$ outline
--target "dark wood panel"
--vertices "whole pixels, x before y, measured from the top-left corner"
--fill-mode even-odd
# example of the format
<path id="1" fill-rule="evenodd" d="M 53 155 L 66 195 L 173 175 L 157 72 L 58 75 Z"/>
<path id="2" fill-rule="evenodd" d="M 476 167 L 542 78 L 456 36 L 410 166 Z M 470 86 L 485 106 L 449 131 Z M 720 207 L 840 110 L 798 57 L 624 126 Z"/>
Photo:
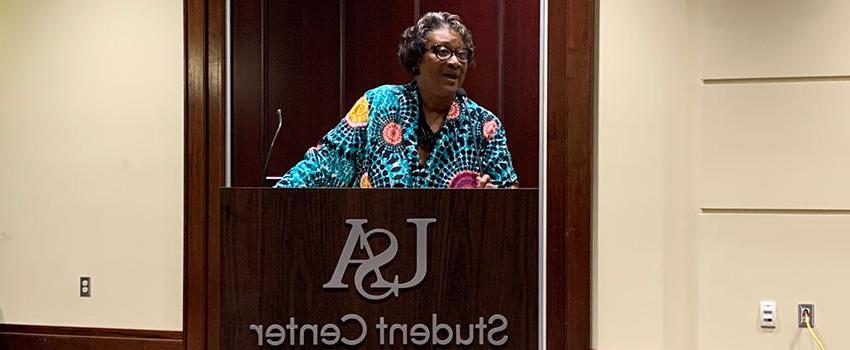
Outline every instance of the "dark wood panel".
<path id="1" fill-rule="evenodd" d="M 265 158 L 278 124 L 276 110 L 281 108 L 284 122 L 266 175 L 279 175 L 302 158 L 305 151 L 316 143 L 341 117 L 339 84 L 340 80 L 340 1 L 303 1 L 299 0 L 269 1 L 242 0 L 232 2 L 232 120 L 232 186 L 254 186 L 271 185 L 262 179 Z"/>
<path id="2" fill-rule="evenodd" d="M 222 270 L 222 349 L 251 349 L 257 347 L 257 337 L 249 327 L 253 324 L 286 324 L 293 316 L 298 324 L 339 324 L 341 316 L 351 313 L 362 316 L 367 321 L 369 335 L 360 348 L 375 348 L 379 346 L 374 324 L 382 316 L 390 323 L 431 323 L 432 313 L 438 315 L 439 322 L 451 325 L 476 323 L 480 317 L 502 314 L 508 321 L 506 349 L 537 349 L 538 279 L 537 190 L 467 191 L 389 190 L 308 190 L 224 189 L 222 196 Z M 333 273 L 351 229 L 344 220 L 356 218 L 368 219 L 365 230 L 380 228 L 388 230 L 397 238 L 398 255 L 380 270 L 385 277 L 398 276 L 402 283 L 415 275 L 417 246 L 414 227 L 405 221 L 410 218 L 437 218 L 427 229 L 427 275 L 419 285 L 401 291 L 399 296 L 380 301 L 370 301 L 360 297 L 353 286 L 348 290 L 329 290 L 322 287 Z M 387 241 L 380 238 L 367 241 L 381 254 Z M 350 274 L 344 283 L 351 283 Z"/>
<path id="3" fill-rule="evenodd" d="M 402 31 L 415 22 L 415 0 L 407 0 L 387 1 L 383 0 L 345 0 L 345 49 L 344 113 L 368 90 L 384 84 L 402 84 L 413 80 L 413 76 L 406 72 L 399 62 L 397 52 Z"/>
<path id="4" fill-rule="evenodd" d="M 567 153 L 567 178 L 565 210 L 567 227 L 565 240 L 567 253 L 566 260 L 566 284 L 573 287 L 565 289 L 567 304 L 566 316 L 572 317 L 579 316 L 590 321 L 592 298 L 592 223 L 593 209 L 592 204 L 593 183 L 594 101 L 593 103 L 595 65 L 594 61 L 596 1 L 592 0 L 568 2 L 568 16 L 566 38 L 567 53 L 564 65 L 568 67 L 566 97 L 567 103 L 567 116 L 566 125 L 560 126 L 567 129 L 566 143 Z M 568 322 L 566 326 L 567 347 L 571 349 L 591 348 L 591 322 Z"/>
<path id="5" fill-rule="evenodd" d="M 284 117 L 284 126 L 276 143 L 274 156 L 269 165 L 271 175 L 281 175 L 292 166 L 302 159 L 307 149 L 317 144 L 323 135 L 341 119 L 340 100 L 340 1 L 318 1 L 286 0 L 287 1 L 268 1 L 268 24 L 265 31 L 266 49 L 264 56 L 267 61 L 265 80 L 267 99 L 263 113 L 265 119 L 264 148 L 269 145 L 278 124 L 275 109 L 282 108 Z M 233 186 L 261 186 L 263 181 L 233 182 Z"/>
<path id="6" fill-rule="evenodd" d="M 262 175 L 279 176 L 302 158 L 305 151 L 316 143 L 340 116 L 340 30 L 340 1 L 314 1 L 288 0 L 276 1 L 236 0 L 231 3 L 232 21 L 232 163 L 232 186 L 268 186 L 274 183 L 264 181 Z M 266 173 L 263 174 L 264 161 L 278 125 L 277 110 L 281 108 L 284 122 Z"/>
<path id="7" fill-rule="evenodd" d="M 232 135 L 231 154 L 234 166 L 231 171 L 233 184 L 239 186 L 256 186 L 263 182 L 260 181 L 266 146 L 264 134 L 267 127 L 266 120 L 266 99 L 265 95 L 266 85 L 265 74 L 266 62 L 264 56 L 264 32 L 268 21 L 266 7 L 267 1 L 247 0 L 234 0 L 231 4 L 231 59 L 232 89 L 230 93 L 232 101 L 231 120 Z"/>
<path id="8" fill-rule="evenodd" d="M 207 7 L 207 51 L 207 77 L 209 84 L 207 91 L 208 96 L 207 107 L 208 111 L 207 122 L 208 133 L 207 138 L 207 203 L 207 228 L 206 267 L 207 275 L 206 282 L 207 286 L 220 286 L 219 270 L 219 260 L 220 243 L 219 238 L 220 222 L 219 217 L 220 211 L 219 188 L 225 185 L 225 172 L 224 165 L 226 157 L 225 140 L 226 73 L 225 69 L 226 53 L 226 39 L 224 15 L 226 10 L 226 0 L 209 0 Z M 206 288 L 206 310 L 207 344 L 217 344 L 218 340 L 220 288 Z M 215 349 L 208 346 L 208 350 Z"/>
<path id="9" fill-rule="evenodd" d="M 592 244 L 591 237 L 593 174 L 592 156 L 594 125 L 593 121 L 594 31 L 596 0 L 561 0 L 549 2 L 548 25 L 549 29 L 548 62 L 547 171 L 547 270 L 547 301 L 548 313 L 546 334 L 548 345 L 573 349 L 589 349 L 591 345 L 591 304 Z"/>
<path id="10" fill-rule="evenodd" d="M 512 152 L 515 167 L 520 177 L 520 185 L 524 187 L 539 187 L 539 152 L 540 132 L 539 89 L 540 64 L 539 59 L 540 39 L 539 1 L 516 1 L 502 0 L 504 5 L 503 17 L 504 31 L 502 63 L 503 71 L 503 88 L 500 98 L 503 108 L 500 116 L 505 124 L 509 148 Z"/>
<path id="11" fill-rule="evenodd" d="M 184 295 L 183 302 L 185 341 L 186 349 L 204 349 L 206 333 L 206 278 L 207 190 L 209 171 L 207 160 L 209 155 L 206 145 L 208 136 L 217 137 L 223 135 L 211 135 L 207 129 L 207 77 L 206 62 L 207 58 L 206 37 L 207 33 L 206 0 L 184 0 L 185 67 L 186 94 L 184 119 L 185 132 L 184 187 Z"/>
<path id="12" fill-rule="evenodd" d="M 183 339 L 183 333 L 178 331 L 166 331 L 72 327 L 62 327 L 4 324 L 0 324 L 0 350 L 81 349 L 102 350 L 122 349 L 133 350 L 137 349 L 154 350 L 175 350 L 184 348 Z"/>

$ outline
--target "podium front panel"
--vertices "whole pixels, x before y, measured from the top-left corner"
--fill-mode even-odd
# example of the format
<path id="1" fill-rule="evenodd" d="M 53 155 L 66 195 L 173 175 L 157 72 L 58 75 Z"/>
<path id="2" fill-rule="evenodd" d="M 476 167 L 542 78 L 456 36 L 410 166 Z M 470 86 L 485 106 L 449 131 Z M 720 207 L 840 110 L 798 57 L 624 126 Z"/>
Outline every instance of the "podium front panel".
<path id="1" fill-rule="evenodd" d="M 478 348 L 537 349 L 538 340 L 538 191 L 533 189 L 495 190 L 295 190 L 221 189 L 221 349 L 294 348 Z"/>

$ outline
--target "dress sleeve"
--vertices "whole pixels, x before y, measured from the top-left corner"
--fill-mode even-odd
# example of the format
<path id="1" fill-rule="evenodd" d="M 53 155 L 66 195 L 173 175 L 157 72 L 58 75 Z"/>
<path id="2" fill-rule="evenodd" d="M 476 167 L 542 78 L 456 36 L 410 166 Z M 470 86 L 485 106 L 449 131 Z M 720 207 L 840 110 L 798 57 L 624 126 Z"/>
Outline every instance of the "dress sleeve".
<path id="1" fill-rule="evenodd" d="M 483 134 L 487 143 L 484 149 L 483 156 L 483 173 L 490 175 L 492 184 L 500 188 L 515 186 L 517 185 L 517 175 L 512 163 L 511 156 L 507 146 L 507 141 L 505 131 L 501 122 L 497 117 L 494 116 L 490 119 L 485 121 L 483 125 Z"/>
<path id="2" fill-rule="evenodd" d="M 365 144 L 366 136 L 366 127 L 369 111 L 369 105 L 365 96 L 359 99 L 345 117 L 331 130 L 326 134 L 318 145 L 309 149 L 306 153 L 304 159 L 290 169 L 274 187 L 280 188 L 350 187 L 354 185 L 360 162 L 360 155 Z"/>

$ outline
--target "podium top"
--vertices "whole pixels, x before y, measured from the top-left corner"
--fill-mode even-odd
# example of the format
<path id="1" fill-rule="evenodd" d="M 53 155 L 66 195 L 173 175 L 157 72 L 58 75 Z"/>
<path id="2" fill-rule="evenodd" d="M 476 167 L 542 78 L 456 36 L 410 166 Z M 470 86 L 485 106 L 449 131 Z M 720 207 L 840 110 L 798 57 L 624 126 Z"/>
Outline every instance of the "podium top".
<path id="1" fill-rule="evenodd" d="M 502 188 L 490 189 L 463 189 L 441 188 L 366 188 L 344 187 L 332 187 L 310 188 L 283 188 L 261 187 L 231 187 L 224 186 L 220 187 L 220 191 L 233 190 L 261 190 L 284 191 L 297 191 L 301 192 L 308 191 L 334 191 L 338 190 L 349 191 L 351 190 L 368 192 L 369 191 L 420 191 L 455 191 L 464 192 L 487 191 L 497 191 L 501 192 L 506 191 L 529 191 L 536 192 L 540 189 L 536 187 Z"/>

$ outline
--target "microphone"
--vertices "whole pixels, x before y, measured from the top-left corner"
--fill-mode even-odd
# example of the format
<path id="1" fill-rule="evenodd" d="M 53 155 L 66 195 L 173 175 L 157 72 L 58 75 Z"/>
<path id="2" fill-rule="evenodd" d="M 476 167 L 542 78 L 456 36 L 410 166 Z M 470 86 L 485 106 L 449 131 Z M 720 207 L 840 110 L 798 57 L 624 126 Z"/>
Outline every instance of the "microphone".
<path id="1" fill-rule="evenodd" d="M 278 136 L 282 126 L 282 110 L 277 108 L 276 112 L 278 119 L 278 125 L 275 133 L 266 155 L 264 165 L 262 172 L 262 181 L 279 179 L 279 177 L 273 177 L 271 178 L 267 177 L 267 172 L 268 166 L 276 140 Z"/>
<path id="2" fill-rule="evenodd" d="M 459 97 L 465 97 L 467 96 L 465 90 L 463 88 L 460 88 L 456 89 L 456 95 Z"/>

